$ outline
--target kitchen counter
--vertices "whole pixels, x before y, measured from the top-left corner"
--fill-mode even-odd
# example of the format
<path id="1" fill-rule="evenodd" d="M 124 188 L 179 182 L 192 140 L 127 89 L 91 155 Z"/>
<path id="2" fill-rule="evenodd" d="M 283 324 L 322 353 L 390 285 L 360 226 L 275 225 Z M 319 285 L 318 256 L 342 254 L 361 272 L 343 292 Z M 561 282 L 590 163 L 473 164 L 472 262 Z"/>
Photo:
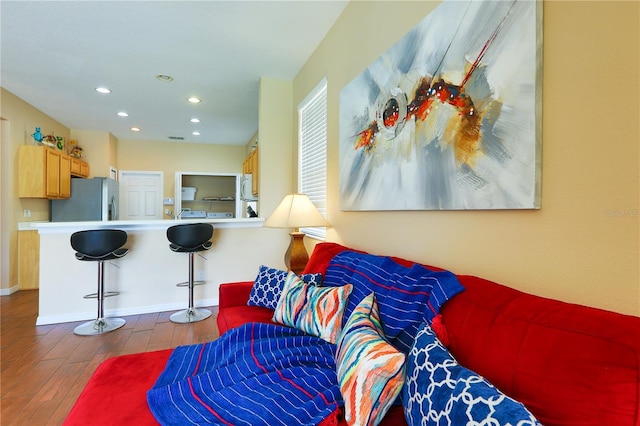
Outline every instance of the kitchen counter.
<path id="1" fill-rule="evenodd" d="M 210 223 L 216 228 L 245 228 L 262 227 L 265 218 L 242 218 L 210 219 L 202 218 L 200 219 L 156 220 L 136 221 L 96 221 L 74 222 L 24 222 L 23 226 L 29 226 L 38 230 L 40 234 L 47 233 L 62 233 L 70 231 L 74 232 L 87 229 L 105 229 L 109 228 L 126 230 L 139 230 L 166 229 L 170 226 L 187 223 Z"/>
<path id="2" fill-rule="evenodd" d="M 97 299 L 83 299 L 84 295 L 97 292 L 97 262 L 78 261 L 70 244 L 71 233 L 82 230 L 106 228 L 121 229 L 127 232 L 129 253 L 122 258 L 105 263 L 105 291 L 119 291 L 119 295 L 105 299 L 104 303 L 106 316 L 123 316 L 184 309 L 188 304 L 188 289 L 175 284 L 188 280 L 188 254 L 171 252 L 165 230 L 172 225 L 199 222 L 210 223 L 214 226 L 213 247 L 195 256 L 195 280 L 205 280 L 208 284 L 196 287 L 194 300 L 196 307 L 218 305 L 218 284 L 225 282 L 254 280 L 261 264 L 283 269 L 283 257 L 290 240 L 286 229 L 262 228 L 264 220 L 260 218 L 239 219 L 195 219 L 139 221 L 74 222 L 32 222 L 31 227 L 38 230 L 40 241 L 39 311 L 37 325 L 94 319 L 97 312 Z"/>

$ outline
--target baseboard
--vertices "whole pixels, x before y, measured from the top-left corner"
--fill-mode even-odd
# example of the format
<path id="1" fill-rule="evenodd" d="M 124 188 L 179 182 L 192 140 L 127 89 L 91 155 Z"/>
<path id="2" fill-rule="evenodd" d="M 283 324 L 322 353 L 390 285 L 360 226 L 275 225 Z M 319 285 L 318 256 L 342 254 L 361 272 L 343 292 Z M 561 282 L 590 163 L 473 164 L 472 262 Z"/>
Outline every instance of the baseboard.
<path id="1" fill-rule="evenodd" d="M 115 317 L 135 315 L 154 313 L 168 311 L 175 311 L 187 308 L 187 303 L 167 303 L 169 304 L 152 305 L 129 308 L 124 308 L 110 309 L 105 310 L 105 317 Z M 87 321 L 96 318 L 96 311 L 87 312 L 68 314 L 42 315 L 37 317 L 36 325 L 43 325 L 81 321 Z M 218 299 L 203 299 L 197 301 L 194 305 L 198 307 L 218 306 Z"/>
<path id="2" fill-rule="evenodd" d="M 15 286 L 8 288 L 0 288 L 0 296 L 7 296 L 12 294 L 20 290 L 19 285 L 15 285 Z"/>

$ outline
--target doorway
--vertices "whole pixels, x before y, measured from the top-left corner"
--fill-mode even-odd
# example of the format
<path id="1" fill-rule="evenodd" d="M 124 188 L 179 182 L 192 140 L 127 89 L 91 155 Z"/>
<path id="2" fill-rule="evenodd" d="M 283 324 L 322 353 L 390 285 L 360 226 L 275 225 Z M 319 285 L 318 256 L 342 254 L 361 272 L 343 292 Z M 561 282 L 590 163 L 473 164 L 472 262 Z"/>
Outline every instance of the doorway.
<path id="1" fill-rule="evenodd" d="M 119 188 L 120 193 L 119 198 L 120 203 L 119 216 L 120 220 L 163 220 L 163 206 L 162 202 L 163 192 L 163 172 L 145 171 L 119 171 L 119 178 L 120 183 Z"/>

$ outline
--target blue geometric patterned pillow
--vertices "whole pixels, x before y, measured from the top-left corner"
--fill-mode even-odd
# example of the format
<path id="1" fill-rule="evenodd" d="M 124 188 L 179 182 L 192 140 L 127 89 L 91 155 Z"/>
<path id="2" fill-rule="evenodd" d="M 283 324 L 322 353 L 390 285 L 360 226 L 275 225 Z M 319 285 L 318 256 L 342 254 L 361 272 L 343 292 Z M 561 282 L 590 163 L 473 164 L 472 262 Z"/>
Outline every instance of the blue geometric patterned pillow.
<path id="1" fill-rule="evenodd" d="M 288 273 L 287 271 L 280 270 L 261 265 L 250 294 L 247 306 L 260 306 L 276 310 L 275 309 L 280 298 L 283 285 Z M 322 285 L 322 274 L 305 274 L 300 277 L 304 282 L 318 286 Z"/>
<path id="2" fill-rule="evenodd" d="M 449 425 L 482 424 L 531 426 L 540 424 L 528 410 L 520 403 L 503 394 L 481 376 L 461 366 L 457 362 L 437 338 L 429 325 L 425 324 L 419 331 L 409 354 L 407 369 L 407 377 L 402 392 L 405 415 L 408 425 Z"/>

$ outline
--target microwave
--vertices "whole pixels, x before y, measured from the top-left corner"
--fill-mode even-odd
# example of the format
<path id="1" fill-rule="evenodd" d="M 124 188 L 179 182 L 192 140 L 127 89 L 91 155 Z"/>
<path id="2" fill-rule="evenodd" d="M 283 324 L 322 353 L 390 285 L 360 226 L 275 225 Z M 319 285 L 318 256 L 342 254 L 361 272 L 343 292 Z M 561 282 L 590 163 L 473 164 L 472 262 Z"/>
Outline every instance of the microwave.
<path id="1" fill-rule="evenodd" d="M 240 196 L 243 201 L 257 201 L 259 197 L 253 195 L 252 186 L 252 174 L 246 174 L 241 177 L 241 181 Z"/>

